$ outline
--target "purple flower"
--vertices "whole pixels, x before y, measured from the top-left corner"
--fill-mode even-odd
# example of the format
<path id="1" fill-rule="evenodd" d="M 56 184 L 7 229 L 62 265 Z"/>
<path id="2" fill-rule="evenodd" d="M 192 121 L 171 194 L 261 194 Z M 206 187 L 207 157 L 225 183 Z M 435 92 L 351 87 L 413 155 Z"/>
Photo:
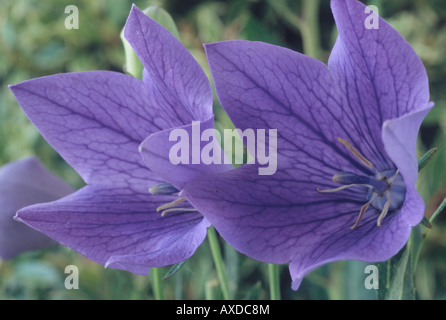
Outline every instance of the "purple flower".
<path id="1" fill-rule="evenodd" d="M 354 259 L 369 261 L 383 261 L 395 255 L 406 243 L 412 228 L 422 220 L 425 206 L 415 187 L 417 175 L 416 139 L 422 121 L 433 105 L 429 101 L 428 79 L 422 63 L 407 42 L 383 20 L 379 20 L 379 29 L 367 29 L 365 21 L 371 15 L 360 2 L 353 0 L 332 0 L 331 4 L 339 35 L 327 66 L 319 61 L 287 49 L 259 42 L 231 41 L 206 45 L 206 50 L 218 96 L 223 106 L 238 128 L 275 128 L 278 134 L 277 173 L 271 176 L 258 175 L 256 166 L 246 165 L 226 173 L 201 177 L 186 185 L 184 195 L 216 228 L 225 239 L 239 251 L 255 259 L 274 264 L 289 264 L 294 289 L 298 288 L 303 277 L 318 266 L 335 260 Z"/>
<path id="2" fill-rule="evenodd" d="M 161 26 L 133 7 L 125 27 L 125 36 L 144 65 L 144 81 L 119 73 L 99 71 L 55 75 L 27 81 L 10 87 L 22 108 L 44 137 L 81 176 L 88 185 L 69 196 L 55 202 L 33 206 L 20 210 L 17 215 L 19 220 L 97 262 L 113 268 L 128 270 L 137 274 L 146 274 L 149 268 L 174 264 L 189 258 L 204 239 L 209 223 L 201 214 L 177 194 L 188 180 L 203 173 L 224 170 L 226 166 L 184 165 L 172 166 L 169 161 L 169 134 L 172 129 L 180 127 L 191 131 L 192 121 L 200 121 L 201 129 L 213 128 L 212 93 L 208 79 L 199 65 L 177 39 Z M 171 183 L 166 193 L 166 184 L 158 185 L 166 182 Z M 147 168 L 146 163 L 151 169 L 156 168 L 157 174 Z M 154 195 L 149 194 L 149 187 Z"/>
<path id="3" fill-rule="evenodd" d="M 36 250 L 57 244 L 53 240 L 21 223 L 14 221 L 13 217 L 19 209 L 32 204 L 53 201 L 72 193 L 74 190 L 63 181 L 44 168 L 36 158 L 25 158 L 7 164 L 0 168 L 0 259 L 7 259 L 13 258 L 23 252 L 30 250 Z"/>

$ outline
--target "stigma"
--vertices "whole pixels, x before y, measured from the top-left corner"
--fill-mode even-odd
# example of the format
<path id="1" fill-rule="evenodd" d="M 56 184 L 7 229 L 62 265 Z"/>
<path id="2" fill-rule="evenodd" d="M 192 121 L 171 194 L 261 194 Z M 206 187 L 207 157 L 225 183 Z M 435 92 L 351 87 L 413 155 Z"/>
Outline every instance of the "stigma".
<path id="1" fill-rule="evenodd" d="M 376 173 L 371 176 L 360 175 L 350 172 L 340 172 L 335 174 L 332 178 L 333 182 L 341 184 L 341 186 L 337 188 L 325 190 L 317 189 L 319 193 L 333 193 L 356 186 L 362 186 L 369 189 L 365 196 L 365 204 L 359 209 L 359 214 L 351 229 L 355 229 L 360 223 L 364 215 L 369 208 L 374 208 L 379 214 L 377 221 L 377 226 L 381 227 L 384 219 L 390 212 L 398 210 L 402 207 L 405 199 L 406 189 L 404 181 L 398 170 L 392 169 L 390 170 L 378 171 L 375 166 L 348 142 L 338 137 L 338 141 L 348 148 L 353 154 L 357 158 L 364 164 Z"/>

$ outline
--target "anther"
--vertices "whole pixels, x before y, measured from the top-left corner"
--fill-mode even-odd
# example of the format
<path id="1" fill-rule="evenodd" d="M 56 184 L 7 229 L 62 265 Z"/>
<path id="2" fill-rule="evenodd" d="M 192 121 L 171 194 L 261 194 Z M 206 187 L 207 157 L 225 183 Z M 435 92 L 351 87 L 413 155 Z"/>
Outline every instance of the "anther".
<path id="1" fill-rule="evenodd" d="M 179 192 L 179 190 L 175 188 L 175 187 L 168 183 L 160 183 L 160 184 L 153 186 L 149 188 L 149 193 L 153 195 L 171 195 Z"/>
<path id="2" fill-rule="evenodd" d="M 376 173 L 377 171 L 377 170 L 372 163 L 368 160 L 357 150 L 347 141 L 341 138 L 338 138 L 339 143 L 340 142 L 350 150 L 354 155 L 357 158 L 364 164 L 368 167 L 374 169 Z"/>
<path id="3" fill-rule="evenodd" d="M 375 175 L 371 176 L 361 175 L 349 172 L 341 172 L 334 174 L 331 181 L 343 185 L 337 188 L 322 190 L 317 187 L 317 191 L 321 193 L 332 193 L 353 187 L 365 187 L 370 190 L 364 195 L 366 202 L 362 206 L 354 224 L 351 228 L 352 230 L 358 227 L 367 210 L 372 207 L 380 213 L 376 222 L 378 227 L 381 227 L 384 220 L 388 213 L 400 209 L 404 202 L 406 191 L 404 181 L 400 174 L 398 169 L 394 170 L 391 169 L 379 172 L 373 164 L 368 160 L 356 149 L 347 141 L 341 138 L 337 139 L 358 159 L 365 165 L 375 171 Z M 361 194 L 364 190 L 357 189 Z"/>

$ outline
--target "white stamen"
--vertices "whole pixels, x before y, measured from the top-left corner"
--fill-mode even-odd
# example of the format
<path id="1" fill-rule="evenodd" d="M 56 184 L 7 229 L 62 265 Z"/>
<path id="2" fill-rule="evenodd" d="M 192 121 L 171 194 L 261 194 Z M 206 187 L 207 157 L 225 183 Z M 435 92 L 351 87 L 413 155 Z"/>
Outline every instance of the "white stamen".
<path id="1" fill-rule="evenodd" d="M 157 212 L 167 209 L 171 208 L 185 201 L 186 199 L 183 197 L 180 198 L 169 203 L 165 204 L 161 206 L 156 209 Z"/>
<path id="2" fill-rule="evenodd" d="M 162 218 L 163 217 L 168 213 L 171 212 L 198 212 L 198 210 L 197 209 L 187 208 L 172 208 L 170 209 L 164 210 L 161 214 Z"/>
<path id="3" fill-rule="evenodd" d="M 390 194 L 388 191 L 386 192 L 387 200 L 379 217 L 378 218 L 377 222 L 377 226 L 380 227 L 382 226 L 382 222 L 383 220 L 386 216 L 388 212 L 391 203 L 391 199 Z"/>
<path id="4" fill-rule="evenodd" d="M 374 193 L 373 195 L 369 201 L 363 205 L 361 209 L 357 219 L 355 223 L 351 228 L 351 230 L 355 229 L 359 224 L 364 214 L 369 207 L 373 200 L 374 200 L 376 196 Z"/>
<path id="5" fill-rule="evenodd" d="M 382 209 L 377 221 L 378 227 L 381 227 L 384 219 L 387 215 L 393 203 L 392 210 L 399 209 L 403 203 L 405 190 L 402 177 L 399 177 L 399 170 L 387 170 L 380 173 L 375 166 L 347 141 L 338 137 L 338 141 L 344 145 L 358 160 L 366 166 L 374 170 L 376 174 L 373 176 L 363 176 L 348 172 L 343 171 L 336 174 L 332 177 L 333 182 L 343 184 L 345 184 L 337 188 L 324 190 L 317 188 L 317 191 L 321 193 L 332 193 L 356 186 L 361 186 L 369 188 L 368 197 L 371 195 L 370 199 L 361 208 L 355 223 L 351 228 L 352 230 L 357 228 L 366 212 L 371 206 L 378 210 Z M 383 197 L 387 197 L 383 206 Z M 390 178 L 387 177 L 392 174 Z"/>
<path id="6" fill-rule="evenodd" d="M 388 179 L 387 181 L 389 184 L 393 183 L 394 179 L 395 180 L 399 173 L 399 169 L 398 169 L 395 174 L 395 175 Z"/>
<path id="7" fill-rule="evenodd" d="M 357 186 L 359 186 L 374 187 L 370 185 L 358 184 L 351 184 L 349 185 L 344 185 L 340 187 L 333 189 L 322 190 L 318 188 L 317 189 L 318 192 L 323 193 L 332 193 L 340 191 L 346 189 L 350 187 Z"/>
<path id="8" fill-rule="evenodd" d="M 358 159 L 364 164 L 368 167 L 374 169 L 375 172 L 378 173 L 378 171 L 370 161 L 368 160 L 357 150 L 347 141 L 341 138 L 338 138 L 339 143 L 340 142 L 352 152 L 354 156 Z"/>

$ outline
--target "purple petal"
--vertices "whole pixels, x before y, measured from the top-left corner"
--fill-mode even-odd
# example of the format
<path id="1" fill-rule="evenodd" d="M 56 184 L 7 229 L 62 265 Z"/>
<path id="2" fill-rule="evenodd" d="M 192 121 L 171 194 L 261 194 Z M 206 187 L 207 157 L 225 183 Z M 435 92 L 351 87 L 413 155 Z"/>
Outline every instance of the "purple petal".
<path id="1" fill-rule="evenodd" d="M 217 229 L 228 242 L 241 252 L 261 261 L 276 263 L 289 263 L 294 289 L 298 286 L 303 276 L 321 264 L 336 260 L 357 259 L 368 261 L 383 261 L 396 254 L 407 241 L 413 225 L 420 221 L 424 211 L 424 204 L 415 187 L 417 171 L 415 150 L 416 136 L 421 122 L 430 107 L 426 73 L 423 66 L 410 47 L 397 33 L 381 20 L 379 31 L 365 29 L 365 6 L 354 0 L 332 1 L 335 18 L 340 30 L 340 35 L 330 59 L 329 68 L 320 62 L 287 49 L 258 42 L 230 41 L 206 45 L 206 51 L 219 100 L 237 127 L 243 129 L 278 129 L 278 170 L 273 176 L 258 176 L 257 166 L 247 165 L 230 172 L 200 177 L 186 185 L 183 194 Z M 399 169 L 406 185 L 405 199 L 401 209 L 389 212 L 381 227 L 377 227 L 377 219 L 382 210 L 375 207 L 369 209 L 358 226 L 351 230 L 362 206 L 369 200 L 366 187 L 354 187 L 334 193 L 320 193 L 315 190 L 339 187 L 330 180 L 333 175 L 345 171 L 374 178 L 376 172 L 337 139 L 345 139 L 381 172 Z"/>
<path id="2" fill-rule="evenodd" d="M 214 120 L 213 117 L 203 122 L 196 122 L 180 127 L 165 130 L 154 134 L 148 137 L 140 146 L 140 151 L 148 167 L 168 182 L 177 188 L 182 189 L 186 183 L 201 175 L 220 172 L 229 170 L 233 168 L 228 162 L 216 136 L 211 136 L 206 140 L 201 141 L 203 133 L 214 129 Z M 183 163 L 173 164 L 170 154 L 174 147 L 184 141 L 173 134 L 173 140 L 168 138 L 177 130 L 189 138 L 182 146 L 183 150 L 180 152 L 188 152 L 188 155 Z M 215 158 L 211 159 L 212 163 L 207 163 L 205 157 L 212 156 L 216 154 Z M 203 151 L 207 148 L 214 150 L 208 153 Z M 202 157 L 202 150 L 204 154 Z"/>
<path id="3" fill-rule="evenodd" d="M 363 140 L 354 123 L 345 120 L 351 116 L 343 109 L 343 97 L 327 67 L 321 62 L 284 48 L 259 42 L 237 41 L 228 41 L 206 45 L 206 50 L 217 92 L 220 101 L 237 128 L 244 130 L 250 128 L 255 129 L 278 129 L 278 166 L 291 170 L 298 160 L 300 169 L 324 170 L 328 178 L 342 170 L 358 171 L 366 173 L 371 172 L 336 140 L 340 137 L 347 140 L 358 148 L 363 147 Z M 365 156 L 377 165 L 389 162 L 383 153 L 378 154 L 374 152 Z"/>
<path id="4" fill-rule="evenodd" d="M 409 238 L 413 226 L 419 223 L 423 215 L 425 208 L 424 201 L 413 186 L 409 186 L 407 190 L 405 203 L 401 209 L 400 214 L 393 216 L 391 221 L 379 228 L 378 232 L 371 232 L 366 235 L 366 238 L 352 239 L 351 242 L 357 241 L 351 251 L 347 251 L 334 257 L 328 257 L 324 260 L 317 261 L 313 261 L 306 259 L 295 260 L 291 262 L 289 267 L 292 280 L 292 286 L 293 290 L 297 290 L 303 278 L 317 267 L 330 262 L 340 260 L 361 260 L 367 262 L 381 262 L 388 259 L 399 251 L 406 243 Z M 414 223 L 410 219 L 418 216 L 418 222 Z"/>
<path id="5" fill-rule="evenodd" d="M 145 68 L 144 80 L 147 85 L 153 85 L 157 87 L 164 97 L 178 112 L 182 114 L 181 118 L 185 121 L 183 124 L 189 123 L 193 120 L 206 120 L 212 116 L 212 93 L 209 81 L 201 67 L 183 45 L 169 31 L 148 17 L 134 5 L 125 26 L 124 35 L 140 59 Z"/>
<path id="6" fill-rule="evenodd" d="M 430 104 L 428 107 L 405 115 L 399 118 L 386 121 L 383 126 L 382 133 L 382 138 L 386 151 L 399 169 L 405 179 L 407 185 L 415 186 L 418 174 L 418 162 L 416 156 L 416 143 L 419 129 L 423 120 L 427 114 L 432 108 L 434 104 Z"/>
<path id="7" fill-rule="evenodd" d="M 417 216 L 423 212 L 424 204 L 414 188 L 409 188 L 401 214 L 390 214 L 381 228 L 376 227 L 377 212 L 370 210 L 366 213 L 360 225 L 354 230 L 350 229 L 354 223 L 364 202 L 360 192 L 348 191 L 329 195 L 316 192 L 316 185 L 312 181 L 291 176 L 281 170 L 272 176 L 258 176 L 256 166 L 246 165 L 226 173 L 201 177 L 187 184 L 183 193 L 190 203 L 200 211 L 229 243 L 238 251 L 260 261 L 278 264 L 290 263 L 291 278 L 297 282 L 316 267 L 335 260 L 354 259 L 369 261 L 383 261 L 397 253 L 406 243 L 412 227 L 407 221 L 409 216 Z"/>
<path id="8" fill-rule="evenodd" d="M 221 234 L 237 249 L 253 258 L 272 263 L 286 263 L 309 254 L 315 260 L 346 253 L 355 254 L 355 249 L 369 244 L 370 237 L 374 237 L 378 234 L 382 235 L 386 228 L 376 228 L 376 215 L 371 211 L 354 233 L 350 228 L 354 223 L 364 201 L 352 191 L 343 191 L 354 196 L 349 198 L 341 197 L 337 194 L 328 195 L 316 192 L 314 182 L 295 179 L 282 171 L 272 176 L 259 176 L 256 171 L 258 167 L 246 165 L 230 172 L 202 177 L 187 184 L 183 193 L 194 206 L 200 209 Z M 373 258 L 383 254 L 369 252 L 367 256 Z"/>
<path id="9" fill-rule="evenodd" d="M 365 12 L 365 5 L 355 0 L 332 0 L 331 5 L 339 34 L 328 64 L 331 73 L 335 75 L 346 99 L 343 103 L 343 107 L 350 116 L 348 121 L 352 121 L 356 126 L 355 130 L 363 141 L 361 148 L 363 152 L 372 161 L 372 153 L 378 153 L 384 149 L 381 139 L 381 128 L 386 120 L 397 118 L 409 113 L 425 109 L 429 102 L 429 87 L 426 71 L 421 61 L 409 44 L 385 21 L 380 17 L 378 29 L 366 29 L 365 24 L 366 18 L 371 14 Z"/>
<path id="10" fill-rule="evenodd" d="M 212 127 L 212 91 L 203 70 L 182 45 L 163 28 L 144 15 L 134 7 L 128 20 L 125 34 L 140 56 L 145 66 L 144 82 L 118 73 L 100 71 L 58 75 L 27 81 L 10 87 L 25 112 L 44 137 L 79 173 L 89 185 L 72 196 L 47 204 L 28 207 L 18 212 L 18 219 L 69 247 L 104 265 L 128 270 L 137 273 L 147 273 L 149 267 L 178 263 L 190 257 L 204 238 L 209 222 L 187 203 L 186 208 L 194 212 L 183 211 L 169 212 L 166 218 L 156 212 L 156 208 L 173 200 L 176 196 L 159 196 L 151 197 L 148 193 L 148 187 L 163 181 L 146 167 L 138 149 L 141 142 L 149 135 L 170 128 L 188 125 L 194 120 L 200 120 Z M 153 154 L 161 154 L 156 149 Z"/>
<path id="11" fill-rule="evenodd" d="M 156 208 L 176 198 L 175 196 L 152 196 L 144 194 L 136 194 L 130 190 L 87 186 L 74 194 L 55 202 L 27 207 L 19 211 L 17 215 L 19 220 L 40 231 L 66 246 L 101 264 L 120 269 L 124 269 L 137 274 L 147 274 L 150 267 L 156 267 L 174 264 L 189 258 L 205 238 L 208 222 L 198 212 L 172 212 L 163 217 Z"/>
<path id="12" fill-rule="evenodd" d="M 149 99 L 143 83 L 136 79 L 122 74 L 103 71 L 55 75 L 27 81 L 10 87 L 19 103 L 29 118 L 36 126 L 43 136 L 82 177 L 87 183 L 110 184 L 123 187 L 137 184 L 146 189 L 146 185 L 151 181 L 160 180 L 147 169 L 137 151 L 139 145 L 148 135 L 171 125 L 170 115 L 161 110 L 162 106 L 155 104 Z"/>
<path id="13" fill-rule="evenodd" d="M 332 0 L 331 5 L 339 35 L 336 44 L 330 57 L 329 65 L 330 71 L 337 74 L 342 81 L 342 88 L 353 94 L 349 96 L 349 105 L 357 108 L 352 110 L 352 114 L 362 104 L 366 104 L 368 108 L 379 114 L 365 121 L 371 121 L 370 125 L 377 121 L 379 128 L 385 120 L 399 117 L 407 113 L 417 111 L 425 108 L 429 101 L 429 85 L 426 71 L 420 59 L 406 40 L 384 20 L 380 17 L 378 29 L 366 29 L 365 20 L 371 14 L 365 12 L 365 5 L 355 0 Z"/>
<path id="14" fill-rule="evenodd" d="M 278 138 L 279 152 L 283 151 L 280 160 L 293 162 L 297 159 L 308 158 L 318 162 L 325 168 L 333 167 L 332 164 L 339 164 L 335 171 L 344 170 L 369 171 L 342 146 L 336 144 L 338 137 L 347 140 L 379 169 L 387 169 L 392 166 L 392 162 L 386 154 L 381 139 L 381 128 L 384 122 L 376 122 L 373 129 L 365 119 L 379 119 L 378 109 L 360 104 L 350 104 L 349 97 L 353 92 L 345 94 L 336 76 L 331 73 L 323 63 L 287 49 L 262 43 L 243 41 L 228 41 L 206 45 L 206 51 L 219 99 L 237 128 L 270 129 L 278 129 Z M 331 164 L 322 159 L 330 159 Z M 427 107 L 426 102 L 420 109 Z"/>
<path id="15" fill-rule="evenodd" d="M 47 247 L 56 243 L 44 235 L 32 229 L 21 223 L 14 221 L 13 218 L 17 210 L 32 204 L 53 201 L 54 201 L 75 191 L 70 186 L 44 168 L 36 158 L 26 158 L 10 163 L 0 168 L 0 257 L 3 259 L 9 259 L 25 251 Z"/>

